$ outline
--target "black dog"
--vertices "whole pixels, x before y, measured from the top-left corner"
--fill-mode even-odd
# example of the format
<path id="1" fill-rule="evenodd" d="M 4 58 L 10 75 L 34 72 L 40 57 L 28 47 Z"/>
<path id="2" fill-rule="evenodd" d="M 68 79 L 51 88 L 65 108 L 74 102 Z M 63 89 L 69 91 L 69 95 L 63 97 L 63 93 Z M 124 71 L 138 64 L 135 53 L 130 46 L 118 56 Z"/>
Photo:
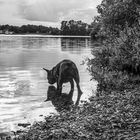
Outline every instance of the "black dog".
<path id="1" fill-rule="evenodd" d="M 70 82 L 71 86 L 71 90 L 70 90 L 69 94 L 72 100 L 74 88 L 74 83 L 73 79 L 75 80 L 77 87 L 78 91 L 78 95 L 76 103 L 77 106 L 79 103 L 80 98 L 82 94 L 82 92 L 80 88 L 79 82 L 80 82 L 78 69 L 77 68 L 75 64 L 75 63 L 70 60 L 63 60 L 50 70 L 43 68 L 47 73 L 48 77 L 47 75 L 48 83 L 51 84 L 57 83 L 57 91 L 61 96 L 62 91 L 62 87 L 63 83 L 65 83 Z"/>

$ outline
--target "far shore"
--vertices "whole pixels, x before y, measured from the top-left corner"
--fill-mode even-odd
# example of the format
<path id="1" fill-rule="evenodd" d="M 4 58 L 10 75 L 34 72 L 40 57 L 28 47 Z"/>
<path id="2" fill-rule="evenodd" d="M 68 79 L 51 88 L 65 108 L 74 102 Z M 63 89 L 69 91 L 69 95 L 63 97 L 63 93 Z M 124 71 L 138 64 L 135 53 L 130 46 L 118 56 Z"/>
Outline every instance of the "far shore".
<path id="1" fill-rule="evenodd" d="M 0 36 L 21 36 L 25 37 L 23 36 L 27 37 L 25 36 L 32 37 L 48 37 L 52 38 L 50 37 L 55 38 L 53 37 L 57 38 L 61 37 L 62 38 L 91 38 L 91 36 L 81 36 L 67 35 L 52 35 L 38 34 L 0 34 Z"/>

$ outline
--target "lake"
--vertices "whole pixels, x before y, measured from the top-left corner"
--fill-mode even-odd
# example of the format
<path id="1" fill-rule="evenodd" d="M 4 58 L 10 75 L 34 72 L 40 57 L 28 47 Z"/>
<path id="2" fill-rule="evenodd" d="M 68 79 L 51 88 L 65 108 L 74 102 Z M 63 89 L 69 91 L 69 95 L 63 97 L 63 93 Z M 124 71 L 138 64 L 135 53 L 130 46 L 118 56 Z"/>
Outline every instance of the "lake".
<path id="1" fill-rule="evenodd" d="M 0 132 L 15 130 L 20 128 L 16 125 L 19 123 L 32 123 L 35 121 L 39 121 L 43 120 L 44 116 L 48 115 L 51 113 L 56 113 L 55 107 L 52 105 L 51 101 L 45 102 L 44 101 L 47 97 L 47 90 L 49 85 L 47 82 L 47 77 L 46 72 L 41 69 L 44 67 L 50 69 L 63 59 L 69 59 L 76 63 L 79 71 L 80 77 L 80 83 L 83 94 L 80 100 L 85 100 L 95 92 L 96 86 L 96 81 L 90 81 L 90 76 L 87 70 L 87 65 L 82 65 L 82 61 L 91 56 L 91 50 L 94 46 L 91 41 L 89 37 L 64 37 L 54 36 L 32 35 L 17 35 L 13 36 L 7 35 L 0 35 Z M 63 91 L 67 93 L 70 89 L 70 84 L 68 83 L 63 86 Z M 77 88 L 75 88 L 73 100 L 75 101 L 77 96 Z"/>

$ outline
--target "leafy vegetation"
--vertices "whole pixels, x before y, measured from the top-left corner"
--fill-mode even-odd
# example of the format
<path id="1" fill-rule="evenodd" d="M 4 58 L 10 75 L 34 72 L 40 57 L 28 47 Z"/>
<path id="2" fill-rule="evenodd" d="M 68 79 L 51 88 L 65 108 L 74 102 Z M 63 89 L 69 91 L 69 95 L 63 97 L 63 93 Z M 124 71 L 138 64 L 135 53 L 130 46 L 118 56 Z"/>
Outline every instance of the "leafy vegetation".
<path id="1" fill-rule="evenodd" d="M 54 35 L 58 35 L 60 34 L 60 30 L 57 28 L 48 27 L 40 25 L 39 26 L 35 25 L 24 25 L 20 27 L 19 26 L 5 25 L 1 25 L 0 27 L 1 33 L 5 33 L 10 34 L 8 33 L 15 34 L 27 34 L 31 33 L 34 34 L 45 34 Z"/>
<path id="2" fill-rule="evenodd" d="M 139 33 L 140 29 L 139 22 L 140 16 L 139 11 L 140 13 L 140 5 L 138 1 L 132 0 L 127 1 L 123 0 L 117 0 L 119 1 L 113 0 L 103 0 L 101 4 L 97 8 L 100 15 L 100 16 L 96 17 L 97 20 L 98 18 L 98 22 L 101 26 L 100 31 L 99 31 L 102 36 L 106 36 L 106 38 L 102 47 L 98 48 L 92 52 L 95 57 L 95 59 L 90 59 L 88 63 L 90 73 L 91 73 L 92 77 L 98 81 L 98 93 L 99 91 L 101 95 L 103 91 L 108 91 L 109 93 L 113 90 L 124 90 L 128 88 L 132 88 L 136 83 L 139 84 L 140 80 L 139 75 L 140 77 L 140 40 L 139 42 L 140 35 Z"/>
<path id="3" fill-rule="evenodd" d="M 81 22 L 83 21 L 77 21 L 72 20 L 68 21 L 62 21 L 61 24 L 61 34 L 64 35 L 89 35 L 90 33 L 89 25 L 86 23 Z"/>

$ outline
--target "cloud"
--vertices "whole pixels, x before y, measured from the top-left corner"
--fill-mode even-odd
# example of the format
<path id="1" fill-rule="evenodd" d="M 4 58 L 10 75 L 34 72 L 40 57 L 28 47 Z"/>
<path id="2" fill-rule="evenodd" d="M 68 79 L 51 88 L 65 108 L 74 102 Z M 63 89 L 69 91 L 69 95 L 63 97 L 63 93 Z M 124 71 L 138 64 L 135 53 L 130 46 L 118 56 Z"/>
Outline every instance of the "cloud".
<path id="1" fill-rule="evenodd" d="M 8 23 L 6 24 L 12 23 L 12 25 L 15 21 L 15 24 L 23 24 L 28 23 L 26 24 L 35 23 L 44 23 L 42 24 L 49 23 L 57 23 L 63 20 L 72 20 L 70 19 L 78 20 L 82 20 L 86 22 L 91 22 L 93 17 L 97 14 L 96 9 L 97 4 L 98 4 L 102 1 L 100 0 L 68 0 L 70 1 L 64 0 L 0 0 L 0 18 L 1 16 L 0 24 Z"/>
<path id="2" fill-rule="evenodd" d="M 94 16 L 98 15 L 97 14 L 97 12 L 95 8 L 94 9 L 92 8 L 87 8 L 89 9 L 79 10 L 74 10 L 70 12 L 66 15 L 64 15 L 64 18 L 63 16 L 61 20 L 72 20 L 70 19 L 77 20 L 81 20 L 87 23 L 91 23 L 93 20 Z"/>
<path id="3" fill-rule="evenodd" d="M 1 21 L 8 21 L 16 19 L 20 17 L 18 10 L 18 6 L 16 2 L 18 1 L 16 0 L 10 0 L 12 1 L 8 0 L 1 0 L 0 3 L 0 15 Z"/>
<path id="4" fill-rule="evenodd" d="M 0 4 L 1 6 L 4 2 L 1 0 L 0 0 Z"/>
<path id="5" fill-rule="evenodd" d="M 30 3 L 25 3 L 22 5 L 20 5 L 20 13 L 23 18 L 31 21 L 41 21 L 56 22 L 58 21 L 58 18 L 59 16 L 56 9 L 53 8 L 55 7 L 52 7 L 50 3 L 46 3 L 46 1 L 41 0 L 35 3 L 29 4 Z M 48 0 L 47 2 L 49 2 Z"/>
<path id="6" fill-rule="evenodd" d="M 92 0 L 68 0 L 70 1 L 62 0 L 40 0 L 38 1 L 34 0 L 34 2 L 30 3 L 27 2 L 25 5 L 21 5 L 21 14 L 25 19 L 33 21 L 42 21 L 57 22 L 63 19 L 75 19 L 80 20 L 81 18 L 83 19 L 85 18 L 91 19 L 93 18 L 89 16 L 94 16 L 96 12 L 95 10 L 95 6 L 94 8 L 89 8 L 93 6 L 90 4 L 96 4 L 95 3 L 95 2 L 93 3 Z M 91 10 L 94 13 L 92 14 L 91 15 Z M 86 11 L 86 13 L 83 12 Z M 90 13 L 90 15 L 87 14 Z"/>

